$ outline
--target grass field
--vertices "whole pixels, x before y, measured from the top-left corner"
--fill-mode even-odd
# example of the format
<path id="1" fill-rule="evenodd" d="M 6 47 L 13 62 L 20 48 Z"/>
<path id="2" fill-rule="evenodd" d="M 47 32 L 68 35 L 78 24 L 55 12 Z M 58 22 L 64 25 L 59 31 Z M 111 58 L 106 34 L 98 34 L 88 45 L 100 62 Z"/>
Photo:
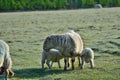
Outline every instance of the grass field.
<path id="1" fill-rule="evenodd" d="M 12 80 L 119 80 L 120 78 L 120 8 L 104 8 L 102 9 L 89 9 L 71 10 L 49 11 L 44 11 L 22 12 L 18 12 L 0 13 L 0 39 L 4 40 L 8 43 L 10 47 L 10 51 L 13 62 L 13 71 L 15 72 L 15 76 L 9 79 Z M 45 64 L 45 70 L 41 70 L 41 57 L 42 47 L 45 37 L 51 34 L 58 34 L 65 33 L 69 30 L 74 30 L 81 35 L 82 38 L 84 42 L 84 47 L 91 47 L 95 52 L 95 67 L 94 69 L 90 69 L 88 64 L 85 65 L 85 69 L 81 70 L 78 66 L 77 60 L 76 59 L 75 66 L 75 70 L 71 70 L 71 68 L 68 69 L 68 71 L 63 71 L 64 62 L 61 60 L 62 69 L 59 69 L 57 64 L 54 64 L 53 68 L 50 70 Z M 5 75 L 0 75 L 0 80 L 2 80 L 4 76 Z"/>

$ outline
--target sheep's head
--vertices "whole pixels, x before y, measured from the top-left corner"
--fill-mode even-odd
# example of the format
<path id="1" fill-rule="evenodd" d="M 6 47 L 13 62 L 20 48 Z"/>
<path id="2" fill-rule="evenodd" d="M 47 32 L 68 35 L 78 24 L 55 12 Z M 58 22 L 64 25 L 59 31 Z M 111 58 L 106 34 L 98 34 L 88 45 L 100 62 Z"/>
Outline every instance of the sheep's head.
<path id="1" fill-rule="evenodd" d="M 14 76 L 14 72 L 11 70 L 9 70 L 9 74 L 11 77 Z"/>
<path id="2" fill-rule="evenodd" d="M 43 49 L 48 52 L 48 51 L 56 46 L 55 43 L 55 42 L 52 36 L 48 36 L 45 40 L 43 45 Z"/>

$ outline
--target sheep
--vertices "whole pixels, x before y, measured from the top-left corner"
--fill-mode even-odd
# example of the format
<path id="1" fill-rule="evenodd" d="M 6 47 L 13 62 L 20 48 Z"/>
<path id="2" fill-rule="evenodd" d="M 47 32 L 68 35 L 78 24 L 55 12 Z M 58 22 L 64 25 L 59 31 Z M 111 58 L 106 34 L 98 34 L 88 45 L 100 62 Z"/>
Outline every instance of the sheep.
<path id="1" fill-rule="evenodd" d="M 98 9 L 102 8 L 102 5 L 101 4 L 97 4 L 94 6 L 97 10 Z"/>
<path id="2" fill-rule="evenodd" d="M 47 37 L 46 38 L 43 45 L 43 50 L 46 50 L 44 51 L 49 52 L 50 49 L 55 49 L 59 50 L 62 55 L 63 55 L 64 59 L 64 64 L 65 62 L 64 66 L 64 70 L 67 70 L 68 57 L 70 57 L 71 58 L 72 70 L 74 70 L 74 67 L 75 57 L 78 57 L 79 65 L 80 67 L 80 61 L 81 63 L 80 59 L 81 61 L 80 57 L 81 59 L 81 55 L 83 48 L 83 42 L 79 34 L 75 32 L 72 30 L 64 34 L 57 35 L 55 34 L 56 35 L 51 35 Z"/>
<path id="3" fill-rule="evenodd" d="M 82 61 L 81 68 L 82 70 L 84 68 L 85 62 L 88 63 L 90 62 L 90 67 L 93 68 L 94 66 L 94 53 L 92 49 L 90 48 L 85 48 L 82 53 L 82 58 L 81 56 Z"/>
<path id="4" fill-rule="evenodd" d="M 47 52 L 43 50 L 42 55 L 42 68 L 44 68 L 44 64 L 46 59 L 46 63 L 50 69 L 51 67 L 52 69 L 53 62 L 58 62 L 59 69 L 60 67 L 61 69 L 60 60 L 60 59 L 64 58 L 63 57 L 59 51 L 55 49 L 50 49 L 49 52 Z M 51 60 L 51 65 L 50 63 Z"/>
<path id="5" fill-rule="evenodd" d="M 10 56 L 9 47 L 7 43 L 5 41 L 1 40 L 0 41 L 0 67 L 1 71 L 0 69 L 0 75 L 4 74 L 2 73 L 5 72 L 5 80 L 8 80 L 9 75 L 12 76 L 14 76 L 14 73 L 11 68 L 12 66 L 12 61 Z"/>

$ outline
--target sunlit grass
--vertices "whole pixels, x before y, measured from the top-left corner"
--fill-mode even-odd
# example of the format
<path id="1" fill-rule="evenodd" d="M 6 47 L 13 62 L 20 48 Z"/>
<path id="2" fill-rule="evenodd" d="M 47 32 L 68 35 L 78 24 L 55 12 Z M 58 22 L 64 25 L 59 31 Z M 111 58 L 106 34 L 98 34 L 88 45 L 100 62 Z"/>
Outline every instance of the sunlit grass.
<path id="1" fill-rule="evenodd" d="M 120 8 L 105 8 L 101 9 L 89 9 L 71 10 L 49 11 L 43 11 L 23 12 L 1 13 L 0 14 L 0 39 L 4 40 L 9 44 L 10 48 L 11 55 L 13 62 L 13 71 L 15 72 L 15 76 L 10 80 L 116 80 L 120 79 L 119 75 L 120 73 L 120 50 L 119 52 L 120 46 Z M 95 52 L 95 67 L 94 69 L 90 69 L 89 64 L 85 64 L 85 69 L 81 70 L 78 66 L 77 60 L 76 58 L 75 66 L 75 70 L 71 70 L 71 66 L 67 71 L 63 71 L 64 62 L 62 59 L 61 62 L 62 67 L 63 68 L 59 69 L 57 63 L 54 63 L 53 69 L 49 70 L 46 64 L 45 66 L 45 70 L 41 70 L 41 57 L 43 42 L 46 36 L 50 35 L 51 34 L 59 34 L 64 33 L 72 29 L 76 31 L 76 32 L 80 34 L 84 42 L 84 47 L 91 47 Z M 4 78 L 0 75 L 0 79 Z"/>

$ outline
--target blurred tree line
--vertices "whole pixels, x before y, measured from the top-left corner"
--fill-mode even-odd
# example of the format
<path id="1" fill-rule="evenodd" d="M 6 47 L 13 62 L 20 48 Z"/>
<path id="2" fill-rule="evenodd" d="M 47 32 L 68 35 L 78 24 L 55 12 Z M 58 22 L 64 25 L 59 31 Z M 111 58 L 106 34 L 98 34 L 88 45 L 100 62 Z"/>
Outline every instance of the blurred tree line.
<path id="1" fill-rule="evenodd" d="M 102 4 L 103 7 L 119 7 L 120 5 L 120 0 L 0 0 L 0 11 L 4 11 L 15 10 L 44 10 L 59 9 L 70 9 L 85 8 L 89 8 L 94 7 L 95 4 Z"/>

